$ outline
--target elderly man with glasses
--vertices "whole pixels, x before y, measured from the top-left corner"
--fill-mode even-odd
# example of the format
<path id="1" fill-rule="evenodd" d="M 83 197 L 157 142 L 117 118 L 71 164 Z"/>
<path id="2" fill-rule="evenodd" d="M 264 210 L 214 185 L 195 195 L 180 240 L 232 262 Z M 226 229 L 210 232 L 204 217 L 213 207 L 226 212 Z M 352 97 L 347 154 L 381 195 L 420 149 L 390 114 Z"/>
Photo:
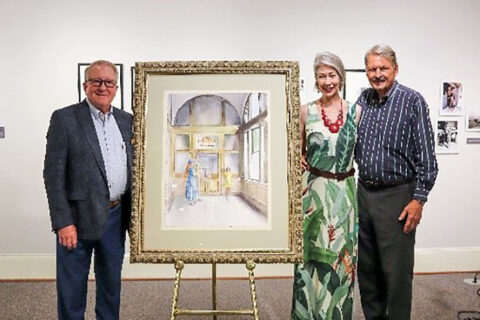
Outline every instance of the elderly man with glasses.
<path id="1" fill-rule="evenodd" d="M 84 319 L 85 315 L 88 277 L 92 255 L 94 251 L 94 266 L 96 282 L 96 302 L 95 311 L 97 319 L 119 319 L 121 276 L 121 272 L 124 255 L 126 231 L 129 225 L 131 206 L 131 179 L 132 157 L 131 137 L 132 131 L 132 116 L 110 105 L 117 91 L 118 72 L 114 64 L 103 59 L 92 63 L 85 71 L 85 81 L 83 85 L 87 98 L 80 103 L 57 110 L 52 115 L 47 135 L 47 143 L 44 167 L 44 181 L 49 205 L 52 228 L 57 237 L 57 297 L 58 319 Z"/>

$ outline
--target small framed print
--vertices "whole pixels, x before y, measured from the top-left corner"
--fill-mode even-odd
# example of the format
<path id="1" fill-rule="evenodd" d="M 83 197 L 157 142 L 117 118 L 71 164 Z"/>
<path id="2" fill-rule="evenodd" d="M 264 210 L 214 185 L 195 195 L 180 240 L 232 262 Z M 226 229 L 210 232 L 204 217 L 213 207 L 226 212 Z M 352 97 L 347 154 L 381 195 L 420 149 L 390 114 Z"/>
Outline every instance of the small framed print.
<path id="1" fill-rule="evenodd" d="M 115 96 L 114 100 L 112 102 L 113 106 L 123 110 L 124 109 L 123 100 L 123 64 L 115 63 L 118 71 L 118 89 Z M 83 101 L 86 97 L 83 87 L 83 83 L 85 82 L 85 70 L 91 63 L 78 63 L 77 69 L 79 74 L 77 75 L 78 81 L 78 88 L 79 102 Z"/>
<path id="2" fill-rule="evenodd" d="M 441 93 L 440 116 L 455 116 L 463 114 L 463 102 L 462 98 L 463 92 L 463 88 L 462 83 L 458 82 L 448 81 L 443 81 L 441 88 Z"/>
<path id="3" fill-rule="evenodd" d="M 466 123 L 466 131 L 480 132 L 480 108 L 468 108 L 467 110 Z"/>
<path id="4" fill-rule="evenodd" d="M 459 120 L 440 119 L 436 121 L 435 132 L 435 150 L 437 154 L 454 154 L 459 153 L 458 148 L 458 144 Z"/>

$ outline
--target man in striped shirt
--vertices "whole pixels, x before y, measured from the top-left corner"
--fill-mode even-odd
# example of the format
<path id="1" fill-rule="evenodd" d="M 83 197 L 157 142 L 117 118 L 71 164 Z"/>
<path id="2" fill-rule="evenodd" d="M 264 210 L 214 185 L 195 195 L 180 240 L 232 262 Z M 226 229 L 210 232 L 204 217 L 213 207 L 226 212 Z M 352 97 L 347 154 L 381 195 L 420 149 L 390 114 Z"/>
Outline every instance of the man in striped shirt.
<path id="1" fill-rule="evenodd" d="M 392 48 L 386 45 L 375 45 L 365 55 L 366 74 L 372 87 L 362 92 L 357 102 L 362 108 L 362 115 L 358 129 L 358 140 L 356 150 L 356 159 L 359 171 L 358 197 L 359 213 L 359 251 L 358 276 L 363 309 L 366 319 L 410 319 L 414 257 L 415 231 L 421 219 L 423 207 L 434 184 L 438 170 L 434 149 L 434 138 L 427 105 L 421 94 L 396 82 L 395 78 L 398 73 L 396 55 Z"/>

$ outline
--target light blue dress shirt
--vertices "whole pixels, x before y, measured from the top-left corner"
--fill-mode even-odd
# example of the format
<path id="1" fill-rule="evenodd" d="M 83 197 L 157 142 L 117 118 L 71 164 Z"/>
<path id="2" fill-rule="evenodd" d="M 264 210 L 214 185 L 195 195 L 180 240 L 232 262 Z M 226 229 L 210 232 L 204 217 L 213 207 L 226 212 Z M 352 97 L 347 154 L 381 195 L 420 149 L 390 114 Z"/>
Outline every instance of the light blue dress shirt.
<path id="1" fill-rule="evenodd" d="M 92 118 L 95 128 L 101 151 L 105 167 L 110 195 L 110 201 L 114 201 L 120 199 L 126 188 L 127 178 L 127 161 L 126 146 L 114 116 L 112 106 L 106 114 L 104 114 L 92 105 L 88 99 L 86 99 L 90 109 Z"/>

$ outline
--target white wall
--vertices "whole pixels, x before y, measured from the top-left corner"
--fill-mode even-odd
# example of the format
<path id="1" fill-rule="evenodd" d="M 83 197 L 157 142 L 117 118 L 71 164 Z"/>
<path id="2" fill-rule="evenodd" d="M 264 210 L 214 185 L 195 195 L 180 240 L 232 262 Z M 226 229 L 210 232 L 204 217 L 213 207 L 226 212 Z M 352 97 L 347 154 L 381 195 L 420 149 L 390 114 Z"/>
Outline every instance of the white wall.
<path id="1" fill-rule="evenodd" d="M 299 60 L 306 83 L 306 100 L 314 100 L 312 64 L 315 53 L 326 49 L 342 56 L 346 68 L 363 68 L 363 53 L 375 43 L 389 43 L 397 52 L 400 68 L 399 81 L 420 91 L 430 105 L 433 120 L 437 119 L 441 80 L 461 81 L 464 86 L 463 99 L 466 107 L 479 107 L 480 96 L 478 74 L 480 70 L 479 18 L 480 0 L 402 1 L 336 1 L 222 0 L 130 1 L 0 0 L 0 98 L 0 125 L 6 126 L 6 139 L 0 139 L 0 278 L 25 277 L 54 277 L 52 267 L 40 274 L 23 267 L 40 257 L 49 261 L 46 265 L 50 267 L 54 254 L 54 238 L 51 232 L 42 174 L 46 132 L 50 115 L 54 109 L 77 102 L 77 63 L 103 58 L 124 64 L 125 79 L 124 88 L 126 109 L 130 111 L 130 67 L 137 61 L 184 60 Z M 466 145 L 463 118 L 460 129 L 460 155 L 438 155 L 440 172 L 436 185 L 424 210 L 424 217 L 417 235 L 418 260 L 417 271 L 469 270 L 480 267 L 479 221 L 477 207 L 480 145 Z"/>

